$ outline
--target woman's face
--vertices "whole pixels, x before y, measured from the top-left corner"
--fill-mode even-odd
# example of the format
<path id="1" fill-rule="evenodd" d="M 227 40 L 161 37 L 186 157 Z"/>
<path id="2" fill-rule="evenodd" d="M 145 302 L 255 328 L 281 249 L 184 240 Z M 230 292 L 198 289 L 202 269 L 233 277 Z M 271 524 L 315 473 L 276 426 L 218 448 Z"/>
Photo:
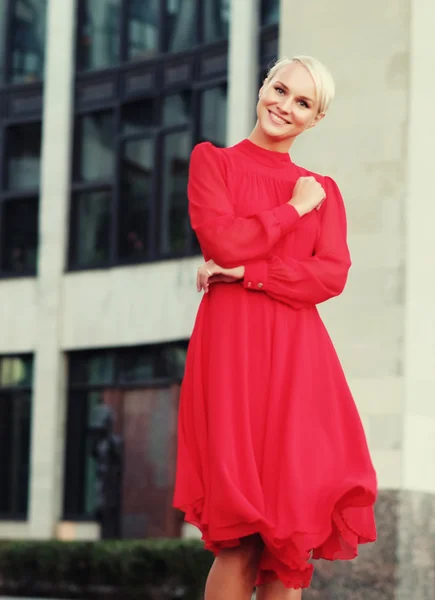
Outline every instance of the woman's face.
<path id="1" fill-rule="evenodd" d="M 266 81 L 260 91 L 257 107 L 258 127 L 260 127 L 262 134 L 272 142 L 291 141 L 302 132 L 318 123 L 325 114 L 318 114 L 318 102 L 316 98 L 316 90 L 314 81 L 308 70 L 302 65 L 298 63 L 292 63 L 281 68 L 270 81 Z"/>

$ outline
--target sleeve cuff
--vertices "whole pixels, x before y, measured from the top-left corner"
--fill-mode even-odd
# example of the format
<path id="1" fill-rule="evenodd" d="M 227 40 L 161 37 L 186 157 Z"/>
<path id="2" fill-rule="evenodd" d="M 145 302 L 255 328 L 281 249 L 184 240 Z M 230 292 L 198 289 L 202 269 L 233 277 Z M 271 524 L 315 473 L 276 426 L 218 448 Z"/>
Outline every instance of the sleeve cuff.
<path id="1" fill-rule="evenodd" d="M 279 223 L 282 230 L 285 234 L 289 233 L 296 225 L 300 219 L 300 215 L 294 207 L 288 203 L 286 203 L 273 210 L 273 212 Z"/>
<path id="2" fill-rule="evenodd" d="M 260 291 L 265 291 L 267 284 L 267 278 L 268 268 L 267 261 L 263 260 L 249 263 L 245 265 L 245 271 L 243 283 L 243 288 Z"/>

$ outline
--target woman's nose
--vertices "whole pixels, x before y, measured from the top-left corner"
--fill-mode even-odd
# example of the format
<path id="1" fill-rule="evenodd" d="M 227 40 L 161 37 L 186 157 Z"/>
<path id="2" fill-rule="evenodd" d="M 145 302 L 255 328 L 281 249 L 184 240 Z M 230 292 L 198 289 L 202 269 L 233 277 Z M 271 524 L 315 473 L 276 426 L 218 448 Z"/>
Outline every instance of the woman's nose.
<path id="1" fill-rule="evenodd" d="M 286 99 L 282 99 L 278 106 L 281 111 L 286 114 L 288 114 L 291 112 L 292 106 L 292 99 L 288 98 L 284 98 Z"/>

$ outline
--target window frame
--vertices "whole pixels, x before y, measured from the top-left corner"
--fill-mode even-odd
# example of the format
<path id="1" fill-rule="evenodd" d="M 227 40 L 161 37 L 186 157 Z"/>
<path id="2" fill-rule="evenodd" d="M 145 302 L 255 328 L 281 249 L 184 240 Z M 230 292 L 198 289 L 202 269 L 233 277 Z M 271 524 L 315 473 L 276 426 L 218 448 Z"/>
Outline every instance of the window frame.
<path id="1" fill-rule="evenodd" d="M 261 87 L 268 72 L 278 58 L 279 54 L 278 48 L 279 40 L 279 24 L 272 24 L 268 25 L 265 25 L 260 28 L 259 43 L 259 63 L 258 67 L 259 85 Z"/>
<path id="2" fill-rule="evenodd" d="M 4 87 L 15 86 L 13 87 L 23 86 L 27 88 L 30 86 L 41 85 L 43 81 L 44 73 L 44 66 L 46 59 L 46 42 L 48 29 L 47 28 L 47 10 L 49 0 L 46 0 L 45 13 L 44 49 L 42 75 L 40 79 L 35 79 L 34 81 L 24 82 L 15 82 L 11 80 L 14 49 L 12 43 L 13 38 L 12 29 L 12 23 L 14 16 L 14 8 L 17 0 L 2 0 L 2 2 L 7 2 L 5 13 L 5 20 L 4 24 L 6 31 L 1 33 L 3 33 L 4 45 L 4 50 L 3 65 L 0 66 L 1 84 Z"/>
<path id="3" fill-rule="evenodd" d="M 175 384 L 180 384 L 183 377 L 176 373 L 169 373 L 164 377 L 145 378 L 135 382 L 122 379 L 122 371 L 123 361 L 130 353 L 143 351 L 156 352 L 156 358 L 163 356 L 159 352 L 172 347 L 188 348 L 188 340 L 178 340 L 173 342 L 120 348 L 98 349 L 70 352 L 67 356 L 67 417 L 65 425 L 64 474 L 62 511 L 63 519 L 78 522 L 87 522 L 96 520 L 93 516 L 82 511 L 78 512 L 67 510 L 67 500 L 74 496 L 77 503 L 83 505 L 86 489 L 84 478 L 86 458 L 86 443 L 79 447 L 75 444 L 78 454 L 74 455 L 68 452 L 70 439 L 85 441 L 87 436 L 87 426 L 83 421 L 86 413 L 78 415 L 82 429 L 79 431 L 71 425 L 71 420 L 75 396 L 81 395 L 82 409 L 89 406 L 89 394 L 94 392 L 101 393 L 108 389 L 112 390 L 116 389 L 122 391 L 143 389 L 168 388 Z M 72 361 L 87 357 L 88 359 L 94 355 L 99 355 L 111 357 L 113 366 L 112 377 L 103 383 L 71 382 L 72 367 Z M 69 476 L 70 465 L 74 466 L 76 476 Z M 80 472 L 80 478 L 76 474 Z"/>
<path id="4" fill-rule="evenodd" d="M 227 83 L 228 65 L 228 39 L 206 44 L 199 44 L 193 49 L 172 53 L 160 53 L 144 61 L 134 60 L 98 70 L 85 70 L 77 69 L 75 81 L 75 103 L 74 114 L 75 120 L 83 115 L 112 109 L 115 128 L 113 176 L 104 180 L 92 182 L 80 182 L 73 169 L 70 189 L 69 222 L 76 227 L 77 215 L 75 196 L 79 191 L 90 192 L 106 186 L 112 190 L 112 215 L 108 254 L 110 259 L 103 264 L 78 265 L 75 233 L 71 228 L 68 241 L 68 249 L 65 270 L 69 272 L 110 268 L 184 258 L 199 255 L 198 246 L 193 233 L 190 229 L 186 238 L 186 247 L 183 251 L 160 254 L 157 247 L 161 232 L 157 230 L 158 201 L 162 190 L 158 174 L 154 175 L 153 192 L 149 208 L 150 222 L 148 226 L 148 252 L 136 257 L 122 258 L 119 251 L 120 217 L 122 174 L 122 148 L 127 140 L 142 139 L 151 136 L 155 136 L 154 165 L 161 165 L 163 138 L 171 132 L 190 130 L 192 148 L 200 139 L 200 95 L 203 90 Z M 157 106 L 159 125 L 134 134 L 125 134 L 122 129 L 123 109 L 131 103 L 137 102 L 151 98 Z M 161 123 L 163 97 L 188 90 L 192 95 L 191 117 L 186 124 L 166 126 Z M 123 58 L 127 56 L 126 35 L 127 19 L 125 2 L 120 27 Z M 140 90 L 129 83 L 135 77 L 150 77 L 152 83 Z M 76 15 L 76 30 L 80 32 L 84 11 L 84 0 L 79 0 Z M 78 128 L 76 126 L 71 164 L 76 165 L 80 146 L 78 139 Z M 203 17 L 202 9 L 196 16 L 196 28 L 200 28 Z M 80 33 L 76 41 L 76 56 L 79 61 Z M 98 85 L 108 92 L 98 95 Z M 165 6 L 160 6 L 162 14 Z"/>
<path id="5" fill-rule="evenodd" d="M 6 359 L 27 359 L 31 361 L 32 375 L 32 379 L 29 384 L 12 386 L 14 385 L 2 386 L 0 383 L 0 396 L 10 396 L 9 401 L 13 403 L 15 400 L 13 396 L 23 394 L 28 395 L 30 405 L 29 420 L 29 440 L 28 473 L 26 489 L 27 494 L 25 499 L 26 509 L 24 512 L 14 510 L 10 512 L 0 512 L 0 520 L 5 522 L 14 521 L 24 522 L 28 520 L 30 505 L 30 496 L 32 473 L 31 469 L 32 439 L 32 420 L 33 414 L 32 407 L 33 403 L 34 367 L 34 356 L 29 353 L 24 354 L 4 354 L 0 355 L 0 363 Z M 19 488 L 15 493 L 19 494 Z"/>
<path id="6" fill-rule="evenodd" d="M 40 80 L 25 82 L 14 82 L 10 80 L 12 62 L 13 58 L 12 35 L 12 21 L 14 13 L 14 0 L 1 0 L 5 5 L 2 35 L 3 45 L 3 55 L 0 54 L 0 188 L 0 237 L 3 230 L 4 221 L 3 208 L 6 202 L 12 202 L 16 200 L 32 198 L 38 203 L 38 220 L 36 224 L 37 232 L 36 263 L 34 268 L 18 271 L 4 269 L 3 254 L 3 240 L 0 244 L 0 280 L 8 279 L 36 277 L 38 269 L 40 195 L 40 184 L 37 189 L 7 190 L 5 185 L 7 172 L 7 131 L 10 127 L 19 126 L 24 126 L 28 124 L 40 123 L 42 128 L 43 96 L 43 74 Z M 40 161 L 42 161 L 42 145 L 40 151 Z M 48 33 L 45 29 L 45 38 Z"/>
<path id="7" fill-rule="evenodd" d="M 32 125 L 41 124 L 40 165 L 41 170 L 42 158 L 42 115 L 34 112 L 20 117 L 15 115 L 4 119 L 0 119 L 0 280 L 27 277 L 36 277 L 38 268 L 39 232 L 40 198 L 40 181 L 38 187 L 8 190 L 7 185 L 8 155 L 7 151 L 8 137 L 8 130 L 15 127 L 24 127 L 27 125 Z M 4 221 L 4 207 L 6 203 L 22 200 L 33 199 L 38 204 L 36 228 L 37 241 L 36 246 L 36 261 L 35 268 L 27 269 L 17 272 L 3 268 L 3 241 L 2 236 Z M 36 101 L 39 95 L 38 92 L 43 90 L 36 89 L 34 97 Z M 12 92 L 11 97 L 20 97 Z M 0 103 L 2 98 L 0 90 Z"/>
<path id="8" fill-rule="evenodd" d="M 268 29 L 273 27 L 276 28 L 278 27 L 280 18 L 280 0 L 276 0 L 276 3 L 278 11 L 278 21 L 274 21 L 269 23 L 264 23 L 264 17 L 266 17 L 268 0 L 260 0 L 259 7 L 259 13 L 260 29 L 263 30 Z"/>
<path id="9" fill-rule="evenodd" d="M 77 0 L 76 21 L 76 34 L 75 52 L 77 68 L 77 74 L 81 75 L 92 73 L 99 73 L 104 70 L 109 70 L 124 67 L 139 62 L 144 62 L 144 60 L 136 57 L 129 57 L 129 39 L 128 32 L 129 0 L 120 0 L 120 20 L 119 29 L 120 33 L 118 62 L 101 68 L 91 69 L 83 67 L 81 40 L 81 34 L 85 21 L 85 6 L 86 0 Z M 186 52 L 199 52 L 204 47 L 225 42 L 224 38 L 212 41 L 207 41 L 205 37 L 205 28 L 203 24 L 205 14 L 203 0 L 193 0 L 195 6 L 194 10 L 195 20 L 193 28 L 195 33 L 196 43 L 192 48 L 184 49 L 179 51 L 169 52 L 167 47 L 169 30 L 166 15 L 166 8 L 168 0 L 158 0 L 159 5 L 158 12 L 157 36 L 158 36 L 157 46 L 154 54 L 145 60 L 150 60 L 166 55 L 175 55 L 182 54 Z"/>

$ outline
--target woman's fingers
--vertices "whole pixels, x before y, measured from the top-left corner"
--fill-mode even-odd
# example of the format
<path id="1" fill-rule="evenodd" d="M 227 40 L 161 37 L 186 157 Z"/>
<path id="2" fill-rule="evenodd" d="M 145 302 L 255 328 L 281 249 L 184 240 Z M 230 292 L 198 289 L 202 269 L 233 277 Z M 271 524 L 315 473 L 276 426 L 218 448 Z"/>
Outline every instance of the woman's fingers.
<path id="1" fill-rule="evenodd" d="M 220 281 L 231 282 L 232 278 L 224 274 L 226 270 L 215 264 L 213 260 L 211 260 L 206 263 L 202 264 L 198 269 L 197 274 L 197 291 L 199 292 L 203 290 L 206 294 L 209 290 L 210 284 Z"/>
<path id="2" fill-rule="evenodd" d="M 208 292 L 209 285 L 208 280 L 213 274 L 212 266 L 208 263 L 203 264 L 198 270 L 197 277 L 197 289 L 199 293 L 202 289 L 204 292 Z"/>

